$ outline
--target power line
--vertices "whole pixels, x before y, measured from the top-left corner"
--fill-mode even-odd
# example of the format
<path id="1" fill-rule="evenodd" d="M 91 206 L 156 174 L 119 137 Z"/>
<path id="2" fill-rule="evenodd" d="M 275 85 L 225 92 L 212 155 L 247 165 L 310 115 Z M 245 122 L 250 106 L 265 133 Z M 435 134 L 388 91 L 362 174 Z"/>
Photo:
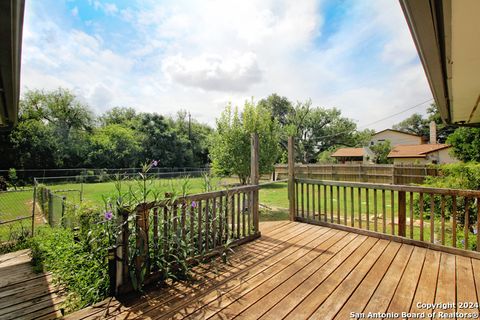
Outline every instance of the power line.
<path id="1" fill-rule="evenodd" d="M 423 105 L 424 104 L 433 100 L 433 98 L 431 98 L 427 100 L 413 106 L 401 111 L 397 113 L 386 117 L 375 121 L 366 125 L 362 126 L 363 127 L 367 127 L 378 123 L 383 121 L 401 114 L 408 111 L 416 108 Z"/>
<path id="2" fill-rule="evenodd" d="M 380 119 L 368 124 L 362 126 L 358 128 L 357 129 L 364 127 L 368 127 L 372 125 L 383 121 L 391 118 L 408 111 L 416 108 L 423 105 L 428 102 L 432 101 L 434 99 L 432 98 L 431 98 L 427 100 L 410 107 L 399 112 L 384 118 Z M 328 138 L 330 137 L 334 137 L 342 134 L 352 132 L 349 130 L 345 130 L 347 131 L 337 133 L 335 134 L 318 137 L 318 139 Z"/>

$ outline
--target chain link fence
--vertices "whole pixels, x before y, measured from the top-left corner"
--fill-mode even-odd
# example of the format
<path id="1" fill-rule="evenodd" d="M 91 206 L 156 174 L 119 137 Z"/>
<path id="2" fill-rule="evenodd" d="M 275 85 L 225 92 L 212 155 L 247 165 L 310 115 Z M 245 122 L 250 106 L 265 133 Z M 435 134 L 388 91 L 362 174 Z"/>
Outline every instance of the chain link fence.
<path id="1" fill-rule="evenodd" d="M 34 189 L 29 188 L 27 189 L 23 189 L 4 191 L 0 191 L 0 244 L 13 241 L 33 234 L 35 221 L 34 212 Z"/>

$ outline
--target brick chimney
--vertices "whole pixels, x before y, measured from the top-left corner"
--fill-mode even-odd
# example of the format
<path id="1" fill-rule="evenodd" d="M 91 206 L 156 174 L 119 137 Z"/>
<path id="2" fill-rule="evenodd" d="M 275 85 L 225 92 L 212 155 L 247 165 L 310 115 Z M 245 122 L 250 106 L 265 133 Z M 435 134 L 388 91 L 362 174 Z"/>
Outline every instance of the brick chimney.
<path id="1" fill-rule="evenodd" d="M 430 128 L 430 144 L 436 144 L 437 142 L 437 136 L 436 123 L 433 121 L 431 121 L 429 126 Z"/>

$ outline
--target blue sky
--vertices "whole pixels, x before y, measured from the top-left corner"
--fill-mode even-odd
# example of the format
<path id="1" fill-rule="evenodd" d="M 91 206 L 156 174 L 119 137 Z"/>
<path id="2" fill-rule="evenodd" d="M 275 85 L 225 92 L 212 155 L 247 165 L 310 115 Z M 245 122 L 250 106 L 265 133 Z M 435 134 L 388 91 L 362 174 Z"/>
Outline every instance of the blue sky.
<path id="1" fill-rule="evenodd" d="M 297 1 L 275 0 L 244 1 L 222 0 L 190 1 L 181 0 L 161 1 L 40 0 L 26 2 L 22 74 L 22 89 L 40 89 L 69 88 L 99 113 L 115 106 L 130 106 L 142 111 L 174 114 L 180 109 L 187 109 L 199 120 L 212 124 L 228 102 L 241 106 L 246 99 L 260 99 L 274 92 L 296 101 L 303 101 L 310 98 L 315 106 L 338 107 L 347 116 L 356 120 L 361 127 L 431 98 L 429 88 L 401 10 L 398 1 L 329 1 L 311 0 Z M 373 125 L 373 129 L 383 129 L 414 112 L 424 112 L 425 107 L 419 107 L 413 111 Z"/>

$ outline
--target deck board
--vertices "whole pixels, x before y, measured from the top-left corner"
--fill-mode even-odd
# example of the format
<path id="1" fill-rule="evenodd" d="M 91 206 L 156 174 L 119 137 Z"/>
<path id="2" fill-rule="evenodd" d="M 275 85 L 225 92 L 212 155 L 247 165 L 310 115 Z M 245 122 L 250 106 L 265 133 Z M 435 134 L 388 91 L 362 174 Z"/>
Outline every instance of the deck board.
<path id="1" fill-rule="evenodd" d="M 64 301 L 64 295 L 60 288 L 52 283 L 52 279 L 51 275 L 44 273 L 35 273 L 31 264 L 31 258 L 28 250 L 22 250 L 0 256 L 0 319 L 54 319 L 62 316 L 60 310 L 62 301 Z"/>
<path id="2" fill-rule="evenodd" d="M 193 272 L 195 281 L 168 283 L 162 288 L 151 288 L 141 296 L 130 296 L 121 301 L 110 299 L 66 317 L 68 319 L 271 319 L 349 319 L 352 313 L 383 312 L 423 312 L 416 303 L 451 302 L 477 302 L 480 289 L 480 261 L 473 258 L 441 252 L 341 230 L 295 222 L 261 224 L 262 238 L 237 248 L 226 265 L 219 261 L 194 267 Z M 443 310 L 444 313 L 455 311 L 477 313 L 479 309 L 463 310 Z"/>

